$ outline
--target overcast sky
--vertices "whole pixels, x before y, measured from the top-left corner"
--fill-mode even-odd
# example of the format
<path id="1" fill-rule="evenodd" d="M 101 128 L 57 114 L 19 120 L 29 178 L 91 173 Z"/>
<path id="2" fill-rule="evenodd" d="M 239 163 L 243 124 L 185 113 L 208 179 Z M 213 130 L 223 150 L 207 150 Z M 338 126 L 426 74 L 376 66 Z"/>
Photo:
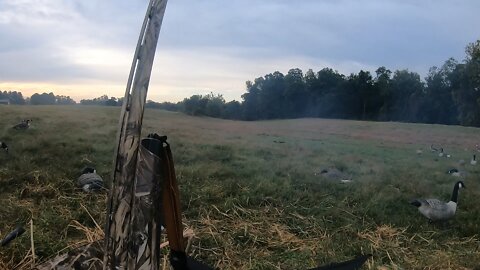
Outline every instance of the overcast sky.
<path id="1" fill-rule="evenodd" d="M 362 0 L 169 0 L 159 40 L 148 97 L 156 101 L 177 101 L 194 94 L 221 93 L 227 100 L 238 99 L 245 90 L 245 82 L 278 70 L 285 74 L 291 68 L 300 67 L 304 72 L 310 68 L 316 71 L 329 66 L 346 75 L 363 69 L 373 71 L 382 65 L 392 70 L 403 69 L 419 72 L 423 77 L 431 66 L 440 65 L 451 56 L 462 61 L 466 44 L 480 38 L 480 0 L 453 1 L 449 0 Z M 132 58 L 148 0 L 0 0 L 0 90 L 21 90 L 27 97 L 36 92 L 52 91 L 56 94 L 68 95 L 77 100 L 105 95 L 123 97 Z"/>

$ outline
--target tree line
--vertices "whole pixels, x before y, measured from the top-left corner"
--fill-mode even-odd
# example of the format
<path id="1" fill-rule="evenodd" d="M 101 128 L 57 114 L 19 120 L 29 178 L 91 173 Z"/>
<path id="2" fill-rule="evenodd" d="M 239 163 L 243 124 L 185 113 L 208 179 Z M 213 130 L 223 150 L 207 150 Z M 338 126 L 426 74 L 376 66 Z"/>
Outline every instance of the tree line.
<path id="1" fill-rule="evenodd" d="M 441 67 L 432 66 L 423 80 L 418 73 L 407 70 L 398 70 L 392 71 L 382 66 L 377 69 L 374 74 L 363 70 L 346 76 L 328 67 L 316 72 L 311 69 L 305 72 L 297 68 L 290 69 L 286 75 L 278 71 L 246 82 L 246 92 L 241 96 L 243 100 L 226 102 L 221 94 L 194 95 L 177 103 L 167 102 L 159 103 L 148 99 L 146 108 L 162 109 L 183 112 L 190 115 L 214 117 L 239 120 L 257 120 L 312 117 L 382 121 L 416 122 L 434 124 L 456 124 L 480 127 L 480 40 L 466 46 L 466 58 L 460 62 L 450 57 Z M 0 100 L 9 99 L 12 104 L 52 105 L 57 104 L 77 104 L 70 97 L 55 95 L 51 93 L 35 94 L 25 100 L 19 91 L 0 92 Z M 122 98 L 103 96 L 92 99 L 81 99 L 80 105 L 120 106 L 124 103 Z"/>
<path id="2" fill-rule="evenodd" d="M 52 92 L 39 94 L 37 93 L 33 94 L 30 98 L 24 98 L 21 92 L 15 91 L 0 91 L 0 100 L 7 100 L 11 104 L 20 105 L 24 105 L 28 104 L 33 105 L 72 105 L 77 103 L 73 99 L 68 96 L 56 95 Z"/>
<path id="3" fill-rule="evenodd" d="M 69 96 L 56 95 L 52 92 L 48 93 L 36 93 L 29 97 L 24 98 L 22 93 L 18 91 L 0 91 L 0 101 L 7 100 L 9 104 L 20 105 L 74 105 L 78 104 L 78 103 Z M 97 98 L 89 99 L 82 99 L 79 104 L 81 105 L 111 106 L 122 106 L 124 98 L 109 97 L 108 95 L 103 95 Z M 150 100 L 148 100 L 145 107 L 150 108 L 172 110 L 176 110 L 178 105 L 174 103 L 164 102 L 165 103 L 160 103 Z"/>
<path id="4" fill-rule="evenodd" d="M 74 105 L 78 103 L 69 96 L 60 95 L 56 95 L 52 92 L 48 93 L 35 93 L 30 97 L 24 98 L 21 92 L 15 91 L 0 91 L 0 100 L 8 100 L 9 104 L 22 105 Z M 110 106 L 121 106 L 123 102 L 123 98 L 108 97 L 107 95 L 103 95 L 97 98 L 89 99 L 82 99 L 80 102 L 81 105 L 87 105 Z"/>
<path id="5" fill-rule="evenodd" d="M 440 67 L 432 67 L 423 81 L 418 73 L 407 70 L 392 71 L 384 67 L 376 69 L 375 74 L 362 70 L 347 76 L 327 67 L 317 72 L 310 69 L 305 73 L 299 68 L 290 69 L 286 75 L 277 71 L 246 82 L 246 91 L 242 96 L 242 102 L 232 101 L 227 103 L 221 95 L 210 94 L 206 95 L 195 95 L 176 104 L 163 104 L 163 109 L 177 110 L 188 114 L 244 120 L 258 120 L 309 117 L 385 121 L 416 122 L 434 124 L 457 124 L 480 127 L 480 40 L 466 45 L 466 57 L 461 63 L 451 57 Z"/>

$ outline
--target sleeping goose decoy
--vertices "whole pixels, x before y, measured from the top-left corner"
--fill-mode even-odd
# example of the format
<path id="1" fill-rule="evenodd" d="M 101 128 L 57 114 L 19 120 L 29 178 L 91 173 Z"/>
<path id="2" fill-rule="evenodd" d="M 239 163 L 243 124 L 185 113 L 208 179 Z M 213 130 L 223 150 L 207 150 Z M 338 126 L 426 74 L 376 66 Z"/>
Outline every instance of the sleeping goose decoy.
<path id="1" fill-rule="evenodd" d="M 103 179 L 97 174 L 95 169 L 87 167 L 88 168 L 86 168 L 82 170 L 82 174 L 80 176 L 77 180 L 77 185 L 83 189 L 84 191 L 89 192 L 97 191 L 103 188 Z"/>
<path id="2" fill-rule="evenodd" d="M 316 268 L 310 269 L 311 270 L 357 270 L 361 269 L 363 264 L 373 255 L 371 254 L 367 254 L 365 255 L 361 255 L 353 259 L 344 262 L 338 263 L 332 263 L 328 265 L 320 266 Z"/>
<path id="3" fill-rule="evenodd" d="M 27 119 L 28 120 L 22 120 L 21 123 L 17 124 L 18 125 L 13 126 L 13 128 L 19 130 L 24 129 L 28 129 L 30 125 L 31 120 Z"/>
<path id="4" fill-rule="evenodd" d="M 2 142 L 0 142 L 0 148 L 3 149 L 7 154 L 8 152 L 8 147 L 6 143 Z"/>
<path id="5" fill-rule="evenodd" d="M 448 170 L 447 173 L 448 174 L 452 174 L 460 172 L 458 170 L 458 169 L 453 168 L 453 169 Z"/>
<path id="6" fill-rule="evenodd" d="M 446 203 L 441 201 L 437 199 L 417 199 L 411 202 L 412 205 L 416 206 L 421 214 L 428 218 L 430 222 L 438 221 L 442 221 L 450 219 L 455 215 L 457 206 L 458 194 L 459 189 L 466 188 L 465 184 L 461 181 L 458 181 L 454 186 L 452 196 L 450 201 Z"/>
<path id="7" fill-rule="evenodd" d="M 477 164 L 476 155 L 474 154 L 471 161 L 470 162 L 471 165 L 476 165 Z"/>
<path id="8" fill-rule="evenodd" d="M 449 174 L 456 177 L 463 177 L 467 174 L 463 171 L 459 171 L 458 169 L 454 168 L 449 170 L 448 169 L 447 174 Z"/>

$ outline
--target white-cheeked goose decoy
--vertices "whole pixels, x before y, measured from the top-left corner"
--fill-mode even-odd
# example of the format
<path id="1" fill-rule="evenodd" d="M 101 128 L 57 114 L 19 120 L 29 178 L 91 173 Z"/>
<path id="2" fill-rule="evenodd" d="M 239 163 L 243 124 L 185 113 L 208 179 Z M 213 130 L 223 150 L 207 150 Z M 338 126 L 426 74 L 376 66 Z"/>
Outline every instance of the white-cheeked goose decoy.
<path id="1" fill-rule="evenodd" d="M 23 120 L 18 124 L 14 126 L 12 127 L 17 130 L 27 129 L 31 126 L 30 125 L 31 120 L 27 119 L 28 120 Z"/>
<path id="2" fill-rule="evenodd" d="M 429 219 L 430 222 L 439 221 L 444 221 L 453 218 L 456 212 L 458 199 L 458 195 L 459 189 L 466 187 L 462 180 L 455 183 L 453 190 L 452 196 L 449 202 L 443 202 L 437 199 L 417 199 L 412 201 L 411 204 L 417 207 L 420 213 Z"/>

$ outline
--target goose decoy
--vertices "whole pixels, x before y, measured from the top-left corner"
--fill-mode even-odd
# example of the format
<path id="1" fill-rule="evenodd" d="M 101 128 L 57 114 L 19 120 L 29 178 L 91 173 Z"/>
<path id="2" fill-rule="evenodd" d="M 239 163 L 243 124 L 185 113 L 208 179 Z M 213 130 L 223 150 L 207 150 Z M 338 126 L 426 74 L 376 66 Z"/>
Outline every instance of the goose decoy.
<path id="1" fill-rule="evenodd" d="M 2 142 L 0 142 L 0 149 L 3 149 L 7 154 L 8 152 L 8 145 L 6 143 Z"/>
<path id="2" fill-rule="evenodd" d="M 453 168 L 453 169 L 448 170 L 447 173 L 448 174 L 458 173 L 459 172 L 458 169 Z"/>
<path id="3" fill-rule="evenodd" d="M 459 171 L 458 169 L 454 168 L 449 170 L 448 169 L 447 174 L 449 174 L 456 177 L 465 176 L 465 172 Z"/>
<path id="4" fill-rule="evenodd" d="M 11 241 L 20 236 L 25 232 L 25 229 L 21 226 L 17 226 L 15 229 L 6 236 L 5 237 L 5 238 L 0 241 L 0 246 L 3 246 L 1 247 L 8 245 Z"/>
<path id="5" fill-rule="evenodd" d="M 471 161 L 470 162 L 471 165 L 476 165 L 477 164 L 476 155 L 474 154 Z"/>
<path id="6" fill-rule="evenodd" d="M 334 263 L 327 265 L 311 269 L 309 270 L 360 270 L 363 265 L 372 255 L 370 254 L 365 254 L 367 255 L 362 255 L 351 260 L 339 263 Z"/>
<path id="7" fill-rule="evenodd" d="M 411 204 L 417 207 L 420 213 L 429 219 L 429 222 L 442 221 L 450 219 L 455 215 L 457 206 L 458 196 L 458 191 L 462 188 L 466 188 L 465 184 L 461 180 L 455 183 L 450 202 L 445 203 L 437 199 L 417 199 L 411 202 Z"/>
<path id="8" fill-rule="evenodd" d="M 439 149 L 435 148 L 433 144 L 431 144 L 430 149 L 432 152 L 437 152 L 438 150 Z"/>
<path id="9" fill-rule="evenodd" d="M 80 176 L 77 180 L 77 185 L 83 189 L 84 191 L 89 192 L 97 191 L 103 188 L 103 179 L 97 174 L 95 169 L 93 168 L 87 167 L 82 170 L 82 174 Z"/>
<path id="10" fill-rule="evenodd" d="M 22 120 L 21 123 L 20 123 L 16 125 L 12 127 L 17 130 L 28 129 L 30 125 L 31 120 L 29 119 L 25 120 Z"/>
<path id="11" fill-rule="evenodd" d="M 449 158 L 452 156 L 449 154 L 445 153 L 443 148 L 440 148 L 440 153 L 437 155 L 440 157 L 445 157 Z"/>

